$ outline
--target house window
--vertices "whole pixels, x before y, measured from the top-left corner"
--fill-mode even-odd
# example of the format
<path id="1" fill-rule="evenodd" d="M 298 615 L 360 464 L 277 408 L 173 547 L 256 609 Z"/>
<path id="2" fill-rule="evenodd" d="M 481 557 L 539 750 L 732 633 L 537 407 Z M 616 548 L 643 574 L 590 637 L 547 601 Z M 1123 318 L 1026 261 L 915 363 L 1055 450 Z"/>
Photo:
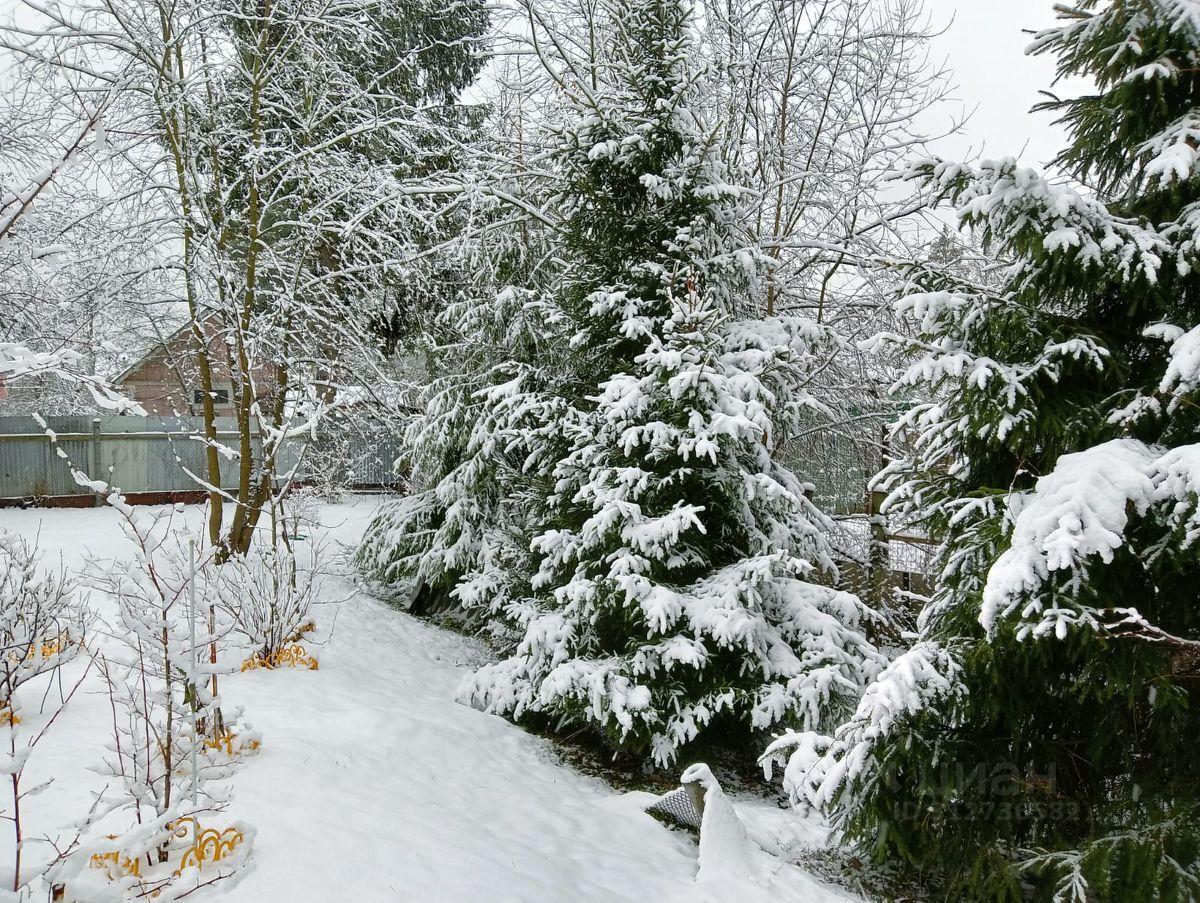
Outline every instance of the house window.
<path id="1" fill-rule="evenodd" d="M 214 389 L 211 394 L 214 404 L 218 406 L 229 404 L 229 396 L 230 394 L 228 389 Z M 200 407 L 203 403 L 205 393 L 198 389 L 193 392 L 193 404 Z"/>

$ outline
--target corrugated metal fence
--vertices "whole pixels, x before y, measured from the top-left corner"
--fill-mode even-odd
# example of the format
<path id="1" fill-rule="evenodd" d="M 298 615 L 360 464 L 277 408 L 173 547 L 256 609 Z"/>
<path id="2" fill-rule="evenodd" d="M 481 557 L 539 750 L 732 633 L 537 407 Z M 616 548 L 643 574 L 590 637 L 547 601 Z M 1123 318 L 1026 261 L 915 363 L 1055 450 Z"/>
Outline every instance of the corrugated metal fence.
<path id="1" fill-rule="evenodd" d="M 76 482 L 67 461 L 93 479 L 103 480 L 129 494 L 168 494 L 196 492 L 200 487 L 193 475 L 205 475 L 201 417 L 85 416 L 46 417 L 46 430 L 31 416 L 0 416 L 0 499 L 56 499 L 79 504 L 94 492 Z M 396 481 L 389 456 L 395 441 L 382 435 L 375 441 L 339 441 L 343 450 L 336 458 L 336 466 L 344 470 L 347 486 L 390 485 Z M 289 475 L 300 461 L 296 480 L 309 480 L 306 451 L 318 451 L 324 442 L 309 450 L 305 441 L 294 441 L 285 446 L 277 471 Z M 236 449 L 238 435 L 234 418 L 217 418 L 218 441 Z M 232 489 L 236 484 L 237 465 L 226 461 L 223 467 L 223 488 Z M 320 476 L 325 480 L 331 477 L 326 463 Z M 55 442 L 47 434 L 47 429 L 54 434 Z"/>

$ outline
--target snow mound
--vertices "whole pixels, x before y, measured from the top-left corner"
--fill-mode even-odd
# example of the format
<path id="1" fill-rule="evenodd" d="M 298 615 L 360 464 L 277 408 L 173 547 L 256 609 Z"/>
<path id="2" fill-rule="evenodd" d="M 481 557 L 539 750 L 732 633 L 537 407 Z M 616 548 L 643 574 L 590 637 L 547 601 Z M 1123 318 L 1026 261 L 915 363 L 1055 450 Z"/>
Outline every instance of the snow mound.
<path id="1" fill-rule="evenodd" d="M 685 770 L 681 777 L 683 792 L 692 800 L 701 799 L 698 869 L 693 889 L 672 899 L 715 901 L 758 901 L 803 900 L 812 903 L 838 903 L 858 898 L 838 889 L 826 885 L 787 862 L 765 851 L 752 837 L 744 821 L 708 766 L 698 762 Z M 703 795 L 687 792 L 699 788 Z"/>

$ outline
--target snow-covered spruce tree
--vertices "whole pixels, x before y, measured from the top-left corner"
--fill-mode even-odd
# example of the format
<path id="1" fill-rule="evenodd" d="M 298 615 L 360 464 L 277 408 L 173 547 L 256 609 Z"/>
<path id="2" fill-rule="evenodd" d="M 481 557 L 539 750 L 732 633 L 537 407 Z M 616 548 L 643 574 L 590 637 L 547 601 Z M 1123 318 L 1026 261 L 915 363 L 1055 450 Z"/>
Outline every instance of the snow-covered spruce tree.
<path id="1" fill-rule="evenodd" d="M 383 507 L 366 529 L 355 560 L 364 575 L 380 584 L 404 588 L 413 612 L 425 614 L 452 608 L 464 609 L 474 623 L 486 619 L 488 608 L 503 609 L 509 589 L 529 580 L 528 556 L 519 540 L 524 506 L 516 499 L 539 429 L 553 428 L 557 418 L 549 411 L 553 401 L 539 391 L 547 378 L 543 365 L 559 338 L 558 319 L 528 291 L 509 288 L 484 303 L 472 298 L 451 303 L 425 334 L 430 365 L 437 374 L 419 394 L 422 412 L 410 420 L 404 435 L 405 461 L 414 481 L 410 494 Z M 461 583 L 470 574 L 470 588 Z"/>
<path id="2" fill-rule="evenodd" d="M 528 583 L 528 549 L 513 539 L 524 525 L 524 511 L 512 496 L 525 479 L 532 437 L 558 420 L 537 405 L 553 401 L 542 389 L 565 342 L 562 315 L 540 291 L 557 267 L 547 235 L 552 219 L 527 216 L 547 202 L 546 182 L 557 178 L 547 167 L 541 179 L 530 180 L 522 146 L 525 124 L 515 128 L 504 119 L 507 100 L 490 105 L 491 119 L 485 138 L 463 154 L 462 191 L 454 205 L 468 207 L 471 224 L 440 256 L 446 266 L 436 280 L 439 309 L 415 303 L 408 311 L 424 322 L 417 336 L 407 335 L 408 348 L 420 362 L 421 373 L 409 390 L 399 470 L 410 482 L 406 496 L 382 507 L 365 532 L 355 560 L 365 577 L 405 598 L 413 613 L 465 615 L 470 627 L 488 626 L 506 633 L 505 625 L 488 617 L 488 603 L 501 609 L 500 590 Z M 469 573 L 474 587 L 466 602 L 452 594 Z M 452 274 L 470 274 L 469 285 Z M 513 219 L 512 202 L 524 210 Z M 497 169 L 498 160 L 508 160 L 508 169 Z"/>
<path id="3" fill-rule="evenodd" d="M 524 553 L 529 565 L 466 574 L 454 592 L 465 605 L 486 605 L 518 633 L 508 656 L 465 681 L 460 697 L 494 713 L 542 719 L 560 728 L 589 726 L 611 744 L 646 754 L 666 766 L 716 718 L 762 730 L 781 723 L 817 726 L 855 696 L 880 659 L 863 632 L 872 615 L 857 598 L 811 581 L 834 571 L 824 533 L 830 526 L 804 495 L 804 487 L 771 454 L 782 429 L 805 403 L 805 367 L 812 345 L 831 340 L 819 326 L 801 318 L 744 319 L 761 259 L 739 241 L 736 225 L 740 190 L 728 184 L 712 139 L 693 113 L 699 75 L 688 64 L 694 50 L 690 4 L 684 0 L 603 4 L 612 29 L 612 59 L 588 86 L 562 79 L 575 104 L 573 122 L 557 136 L 557 159 L 566 188 L 556 205 L 563 217 L 562 274 L 542 305 L 563 336 L 563 353 L 538 362 L 541 371 L 496 387 L 485 396 L 500 433 L 527 447 L 523 482 L 506 498 L 508 523 L 526 525 L 510 546 L 514 560 Z"/>
<path id="4" fill-rule="evenodd" d="M 1200 755 L 1200 608 L 1197 604 L 1200 465 L 1200 273 L 1196 239 L 1200 216 L 1200 5 L 1190 0 L 1087 1 L 1060 10 L 1061 25 L 1036 37 L 1034 51 L 1057 53 L 1060 72 L 1093 78 L 1096 93 L 1048 105 L 1061 113 L 1071 138 L 1057 161 L 1087 192 L 1049 181 L 1009 160 L 968 168 L 932 160 L 909 169 L 910 180 L 951 204 L 1007 266 L 1002 290 L 993 292 L 924 266 L 912 272 L 911 292 L 899 302 L 915 338 L 883 337 L 915 357 L 898 386 L 922 389 L 929 401 L 912 408 L 900 426 L 917 437 L 913 454 L 884 471 L 892 508 L 921 515 L 941 542 L 939 587 L 920 617 L 920 640 L 870 686 L 853 718 L 830 737 L 793 734 L 773 751 L 793 750 L 785 778 L 798 798 L 832 811 L 841 828 L 882 857 L 898 857 L 949 882 L 952 895 L 974 899 L 1193 900 L 1200 897 Z"/>

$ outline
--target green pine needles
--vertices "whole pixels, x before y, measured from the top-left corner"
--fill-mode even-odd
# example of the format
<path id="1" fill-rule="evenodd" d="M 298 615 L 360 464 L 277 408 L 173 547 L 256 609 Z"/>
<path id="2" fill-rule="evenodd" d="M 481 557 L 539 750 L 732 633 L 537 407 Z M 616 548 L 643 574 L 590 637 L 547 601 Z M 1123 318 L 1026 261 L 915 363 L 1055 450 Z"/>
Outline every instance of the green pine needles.
<path id="1" fill-rule="evenodd" d="M 1190 0 L 1090 0 L 1060 9 L 1061 26 L 1037 36 L 1032 49 L 1059 55 L 1061 72 L 1094 78 L 1096 94 L 1052 104 L 1072 134 L 1058 161 L 1089 191 L 1042 177 L 1006 159 L 971 168 L 932 159 L 912 165 L 904 177 L 933 201 L 949 203 L 1006 266 L 999 288 L 972 284 L 934 267 L 914 267 L 898 309 L 912 331 L 878 340 L 911 356 L 897 387 L 926 397 L 899 424 L 914 451 L 880 475 L 893 509 L 921 518 L 941 541 L 939 587 L 920 615 L 920 639 L 868 688 L 854 717 L 831 735 L 796 734 L 776 744 L 771 755 L 788 762 L 786 779 L 797 799 L 830 812 L 843 831 L 883 859 L 897 859 L 948 884 L 953 899 L 1080 901 L 1194 900 L 1200 897 L 1200 753 L 1200 607 L 1197 603 L 1200 466 L 1200 279 L 1196 243 L 1200 192 L 1200 5 Z"/>

